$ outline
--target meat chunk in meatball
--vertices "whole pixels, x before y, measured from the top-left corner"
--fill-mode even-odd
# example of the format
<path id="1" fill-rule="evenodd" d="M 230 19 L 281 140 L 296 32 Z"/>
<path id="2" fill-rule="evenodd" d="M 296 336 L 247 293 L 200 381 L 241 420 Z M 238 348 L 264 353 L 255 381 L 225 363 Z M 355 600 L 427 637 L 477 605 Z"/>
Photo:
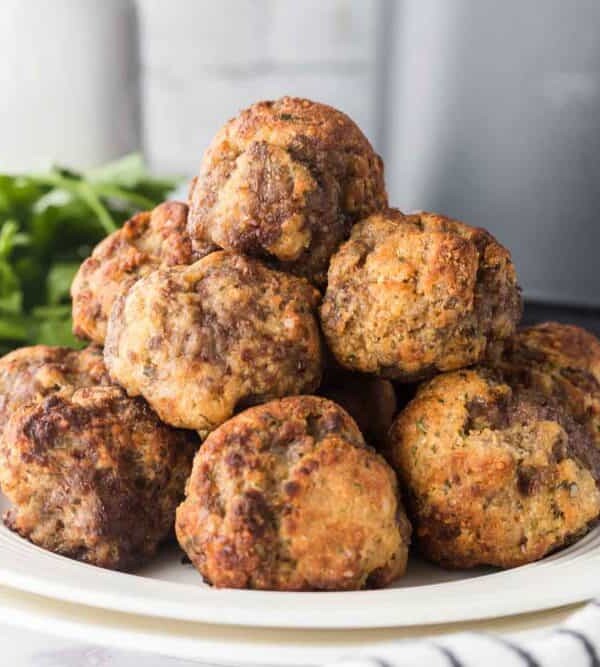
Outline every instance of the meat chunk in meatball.
<path id="1" fill-rule="evenodd" d="M 327 341 L 338 362 L 347 369 L 380 375 L 406 382 L 426 378 L 440 371 L 453 370 L 479 362 L 486 356 L 490 344 L 513 334 L 521 315 L 521 300 L 514 267 L 509 252 L 486 231 L 430 212 L 404 216 L 396 209 L 374 215 L 354 226 L 350 238 L 332 258 L 328 276 L 328 285 L 321 309 L 321 320 Z"/>
<path id="2" fill-rule="evenodd" d="M 387 435 L 397 410 L 397 402 L 395 389 L 391 382 L 383 378 L 335 370 L 328 373 L 318 393 L 342 406 L 353 418 L 356 422 L 367 443 L 378 449 L 382 449 L 387 441 Z"/>
<path id="3" fill-rule="evenodd" d="M 314 391 L 320 383 L 322 360 L 320 336 L 315 310 L 319 297 L 318 291 L 303 279 L 269 269 L 257 260 L 222 251 L 213 253 L 191 266 L 159 270 L 142 279 L 116 301 L 109 324 L 104 358 L 112 377 L 132 395 L 143 395 L 164 421 L 174 426 L 198 430 L 203 437 L 239 409 L 282 396 Z"/>
<path id="4" fill-rule="evenodd" d="M 580 538 L 600 515 L 600 455 L 587 431 L 573 420 L 560 406 L 535 393 L 510 386 L 487 369 L 473 369 L 444 374 L 421 386 L 415 398 L 398 417 L 391 429 L 389 447 L 390 458 L 405 486 L 419 547 L 428 558 L 444 566 L 460 568 L 487 565 L 509 568 L 534 561 Z"/>
<path id="5" fill-rule="evenodd" d="M 130 570 L 145 562 L 154 555 L 159 544 L 172 534 L 175 510 L 183 496 L 185 482 L 190 473 L 197 437 L 193 433 L 172 429 L 161 422 L 142 398 L 128 398 L 120 388 L 106 386 L 64 391 L 19 408 L 10 417 L 0 443 L 0 488 L 13 504 L 4 517 L 5 525 L 44 549 L 104 568 Z"/>
<path id="6" fill-rule="evenodd" d="M 277 268 L 303 276 L 320 285 L 325 283 L 329 258 L 355 222 L 387 205 L 382 162 L 356 124 L 346 115 L 331 107 L 304 99 L 285 97 L 279 100 L 256 103 L 228 122 L 215 137 L 204 157 L 199 175 L 191 187 L 189 226 L 191 236 L 202 244 L 207 239 L 223 248 L 253 255 L 272 262 Z"/>
<path id="7" fill-rule="evenodd" d="M 523 329 L 506 341 L 499 356 L 493 363 L 511 382 L 534 389 L 566 406 L 574 418 L 588 429 L 596 444 L 600 449 L 600 341 L 591 333 L 577 326 L 553 322 L 547 322 Z"/>
<path id="8" fill-rule="evenodd" d="M 38 345 L 14 350 L 0 359 L 0 434 L 11 414 L 20 407 L 29 403 L 38 401 L 65 388 L 77 388 L 110 384 L 110 380 L 104 364 L 102 348 L 91 346 L 83 350 L 75 350 L 63 347 L 53 347 Z"/>
<path id="9" fill-rule="evenodd" d="M 90 257 L 82 263 L 72 285 L 73 314 L 74 334 L 102 345 L 105 339 L 107 323 L 112 306 L 118 294 L 127 289 L 140 278 L 160 267 L 191 264 L 216 248 L 211 244 L 198 242 L 193 250 L 186 228 L 188 208 L 184 203 L 170 201 L 161 204 L 151 211 L 139 213 L 125 223 L 123 227 L 113 233 L 98 244 Z"/>
<path id="10" fill-rule="evenodd" d="M 366 445 L 356 425 L 345 411 L 329 400 L 312 396 L 298 396 L 277 400 L 249 409 L 226 422 L 209 436 L 196 456 L 192 474 L 186 488 L 186 499 L 177 510 L 176 533 L 180 544 L 205 579 L 217 587 L 287 590 L 347 590 L 384 586 L 404 574 L 410 538 L 410 527 L 399 499 L 395 475 L 383 459 Z"/>

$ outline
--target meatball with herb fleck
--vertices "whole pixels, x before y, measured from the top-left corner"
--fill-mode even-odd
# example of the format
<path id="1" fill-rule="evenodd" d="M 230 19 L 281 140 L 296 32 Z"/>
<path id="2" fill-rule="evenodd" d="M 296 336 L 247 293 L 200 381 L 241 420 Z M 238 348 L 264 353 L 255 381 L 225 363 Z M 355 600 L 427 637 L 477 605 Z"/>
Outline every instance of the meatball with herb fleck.
<path id="1" fill-rule="evenodd" d="M 405 382 L 426 378 L 440 371 L 453 370 L 479 362 L 485 357 L 490 343 L 508 337 L 514 332 L 521 315 L 521 300 L 514 267 L 509 252 L 487 232 L 433 213 L 406 215 L 393 209 L 372 216 L 354 226 L 350 238 L 332 258 L 328 276 L 328 285 L 321 309 L 321 320 L 327 341 L 338 362 L 347 369 L 380 375 Z"/>
<path id="2" fill-rule="evenodd" d="M 419 548 L 426 557 L 446 567 L 459 568 L 487 565 L 509 568 L 534 561 L 574 541 L 586 533 L 600 513 L 600 455 L 587 431 L 557 405 L 532 392 L 511 387 L 485 368 L 443 374 L 421 386 L 415 398 L 399 416 L 390 430 L 389 457 L 403 482 Z"/>
<path id="3" fill-rule="evenodd" d="M 346 115 L 331 107 L 304 99 L 285 97 L 276 101 L 263 101 L 253 105 L 228 122 L 215 137 L 204 157 L 199 176 L 191 187 L 189 226 L 191 236 L 202 243 L 208 239 L 223 248 L 259 257 L 273 263 L 275 267 L 307 278 L 319 285 L 325 282 L 329 258 L 355 222 L 387 205 L 382 162 L 356 124 Z"/>
<path id="4" fill-rule="evenodd" d="M 104 355 L 111 376 L 132 395 L 143 395 L 164 421 L 174 426 L 198 430 L 203 438 L 237 410 L 282 396 L 314 391 L 320 383 L 322 362 L 320 335 L 315 311 L 319 297 L 318 291 L 303 279 L 269 269 L 257 260 L 220 250 L 192 265 L 160 270 L 140 280 L 125 294 L 120 296 L 111 313 Z"/>
<path id="5" fill-rule="evenodd" d="M 365 443 L 355 423 L 344 410 L 329 400 L 312 396 L 298 396 L 277 400 L 249 409 L 233 418 L 211 433 L 196 456 L 192 473 L 186 488 L 186 499 L 177 510 L 176 531 L 180 545 L 206 580 L 217 587 L 281 590 L 350 590 L 387 585 L 405 572 L 411 530 L 398 496 L 396 477 L 388 464 Z"/>
<path id="6" fill-rule="evenodd" d="M 506 341 L 503 350 L 493 364 L 514 383 L 537 390 L 547 396 L 555 399 L 567 407 L 575 419 L 587 428 L 596 442 L 596 446 L 600 448 L 600 341 L 591 333 L 577 326 L 553 322 L 547 322 L 523 329 Z"/>
<path id="7" fill-rule="evenodd" d="M 72 285 L 74 334 L 102 345 L 105 339 L 107 323 L 112 306 L 117 296 L 143 276 L 160 267 L 191 264 L 216 248 L 208 243 L 197 243 L 194 251 L 186 229 L 188 208 L 185 204 L 173 200 L 161 204 L 151 211 L 138 213 L 117 230 L 97 245 L 91 256 L 82 263 Z"/>
<path id="8" fill-rule="evenodd" d="M 145 562 L 154 555 L 160 543 L 172 534 L 175 510 L 183 496 L 185 482 L 190 472 L 197 439 L 194 433 L 175 430 L 161 423 L 142 398 L 131 399 L 119 388 L 113 387 L 91 387 L 55 394 L 38 403 L 25 406 L 12 413 L 0 442 L 0 487 L 13 505 L 4 516 L 5 525 L 42 548 L 91 564 L 112 569 L 129 570 Z"/>
<path id="9" fill-rule="evenodd" d="M 11 414 L 18 408 L 31 402 L 36 402 L 49 395 L 67 388 L 78 388 L 111 383 L 103 361 L 102 348 L 91 346 L 82 350 L 75 350 L 63 347 L 53 347 L 38 345 L 15 350 L 0 358 L 0 434 Z"/>

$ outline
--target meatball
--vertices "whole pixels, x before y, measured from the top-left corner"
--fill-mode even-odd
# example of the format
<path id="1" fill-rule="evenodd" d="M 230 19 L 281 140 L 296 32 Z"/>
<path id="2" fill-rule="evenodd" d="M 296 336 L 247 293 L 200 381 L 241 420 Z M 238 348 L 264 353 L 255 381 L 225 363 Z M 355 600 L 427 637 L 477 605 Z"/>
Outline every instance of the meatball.
<path id="1" fill-rule="evenodd" d="M 595 441 L 596 446 L 600 448 L 600 341 L 591 333 L 576 326 L 550 322 L 522 329 L 514 336 L 507 340 L 501 355 L 494 363 L 513 383 L 532 388 L 566 405 L 575 419 L 587 427 Z"/>
<path id="2" fill-rule="evenodd" d="M 320 337 L 315 311 L 319 296 L 318 291 L 303 279 L 271 270 L 256 260 L 220 250 L 189 266 L 160 270 L 139 281 L 115 303 L 109 323 L 104 357 L 112 377 L 132 395 L 143 395 L 164 421 L 174 426 L 199 430 L 202 437 L 230 417 L 235 410 L 282 396 L 314 391 L 320 383 L 322 361 Z"/>
<path id="3" fill-rule="evenodd" d="M 354 226 L 350 238 L 332 258 L 328 278 L 328 285 L 321 309 L 321 318 L 325 336 L 338 362 L 348 369 L 378 374 L 406 382 L 426 378 L 440 371 L 454 370 L 483 360 L 490 342 L 508 337 L 514 332 L 521 315 L 521 297 L 509 252 L 487 232 L 433 213 L 422 213 L 406 216 L 395 209 L 374 215 Z"/>
<path id="4" fill-rule="evenodd" d="M 109 236 L 96 246 L 91 256 L 83 262 L 72 284 L 73 318 L 74 334 L 102 345 L 106 335 L 107 322 L 113 303 L 120 292 L 127 289 L 139 278 L 162 266 L 187 265 L 207 254 L 216 248 L 210 244 L 197 243 L 194 252 L 186 229 L 188 208 L 182 203 L 171 201 L 159 205 L 153 211 L 139 213 L 125 223 L 123 227 Z"/>
<path id="5" fill-rule="evenodd" d="M 397 412 L 397 403 L 395 391 L 392 383 L 385 379 L 361 374 L 339 371 L 330 373 L 319 390 L 319 394 L 335 402 L 345 409 L 355 420 L 366 441 L 371 445 L 379 449 L 385 446 L 388 431 Z"/>
<path id="6" fill-rule="evenodd" d="M 196 456 L 192 473 L 186 487 L 186 500 L 177 508 L 176 533 L 180 544 L 205 579 L 217 587 L 287 590 L 346 590 L 385 586 L 405 572 L 411 530 L 398 497 L 395 474 L 382 458 L 366 445 L 356 425 L 346 412 L 331 401 L 313 396 L 297 396 L 273 401 L 240 413 L 210 434 Z"/>
<path id="7" fill-rule="evenodd" d="M 38 345 L 14 350 L 0 359 L 0 434 L 11 414 L 18 408 L 28 403 L 37 401 L 51 394 L 69 387 L 79 388 L 111 383 L 103 361 L 102 349 L 93 346 L 83 350 Z"/>
<path id="8" fill-rule="evenodd" d="M 390 430 L 389 456 L 405 486 L 419 546 L 426 557 L 446 567 L 467 568 L 482 564 L 507 568 L 534 561 L 572 542 L 584 534 L 600 514 L 600 455 L 588 433 L 557 405 L 549 402 L 538 394 L 510 386 L 482 368 L 440 375 L 421 387 L 416 397 L 399 416 Z"/>
<path id="9" fill-rule="evenodd" d="M 356 124 L 347 116 L 334 108 L 304 99 L 285 97 L 277 101 L 260 102 L 243 111 L 220 130 L 205 154 L 198 178 L 193 182 L 190 194 L 189 230 L 194 239 L 208 239 L 221 247 L 270 260 L 277 267 L 324 285 L 329 258 L 356 221 L 387 205 L 382 162 Z"/>
<path id="10" fill-rule="evenodd" d="M 194 434 L 173 429 L 161 423 L 142 399 L 131 399 L 119 388 L 113 387 L 88 387 L 49 396 L 38 403 L 20 407 L 9 419 L 0 446 L 0 486 L 13 505 L 3 517 L 7 527 L 39 546 L 53 552 L 105 568 L 129 570 L 148 560 L 155 553 L 159 543 L 172 534 L 176 506 L 182 499 L 186 479 L 190 473 L 195 447 Z"/>

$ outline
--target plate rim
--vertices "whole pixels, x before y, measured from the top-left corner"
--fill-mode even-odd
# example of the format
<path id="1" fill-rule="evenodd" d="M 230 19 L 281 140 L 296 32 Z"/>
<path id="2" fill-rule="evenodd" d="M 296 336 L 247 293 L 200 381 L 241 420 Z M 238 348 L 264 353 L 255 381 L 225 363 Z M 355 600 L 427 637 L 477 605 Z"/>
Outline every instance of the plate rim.
<path id="1" fill-rule="evenodd" d="M 480 620 L 533 612 L 588 600 L 600 592 L 600 584 L 595 583 L 600 562 L 600 524 L 572 545 L 537 562 L 512 569 L 472 574 L 449 581 L 433 580 L 424 584 L 422 575 L 397 587 L 375 590 L 340 592 L 286 592 L 211 588 L 203 583 L 199 574 L 190 581 L 176 581 L 170 576 L 176 555 L 164 553 L 168 579 L 164 577 L 165 570 L 125 573 L 104 569 L 65 557 L 37 546 L 0 524 L 0 585 L 57 600 L 95 608 L 150 617 L 215 625 L 266 628 L 343 630 L 410 627 Z M 7 499 L 0 495 L 0 505 Z"/>
<path id="2" fill-rule="evenodd" d="M 600 563 L 600 546 L 586 553 L 565 558 L 566 550 L 539 562 L 513 569 L 450 582 L 368 591 L 344 592 L 285 592 L 203 588 L 134 574 L 121 573 L 94 568 L 99 585 L 91 588 L 74 586 L 60 577 L 64 569 L 95 567 L 47 552 L 17 537 L 37 552 L 60 560 L 59 576 L 54 579 L 19 572 L 0 564 L 0 584 L 10 588 L 40 595 L 46 598 L 108 610 L 151 617 L 219 625 L 236 625 L 249 627 L 301 629 L 357 629 L 417 626 L 495 618 L 554 608 L 591 599 L 599 590 L 593 579 Z M 117 596 L 112 585 L 105 591 L 101 583 L 115 578 L 124 586 Z M 522 597 L 524 588 L 531 590 L 535 584 L 536 595 Z M 430 610 L 425 603 L 428 598 L 435 601 Z M 490 605 L 489 595 L 492 590 L 496 599 Z M 554 571 L 556 567 L 563 570 L 558 577 Z M 157 605 L 147 604 L 151 598 Z M 280 613 L 284 604 L 285 614 Z"/>
<path id="3" fill-rule="evenodd" d="M 245 627 L 202 625 L 174 621 L 164 624 L 161 619 L 142 617 L 63 602 L 25 593 L 0 588 L 0 622 L 10 626 L 27 628 L 67 640 L 106 647 L 196 661 L 203 664 L 280 666 L 317 665 L 328 664 L 352 655 L 371 653 L 375 647 L 382 648 L 403 640 L 427 639 L 457 631 L 455 626 L 422 626 L 414 631 L 392 628 L 360 632 L 350 631 L 260 629 L 250 634 Z M 562 622 L 575 610 L 563 607 L 556 610 L 527 616 L 507 617 L 488 622 L 482 621 L 474 628 L 458 628 L 499 633 L 507 636 L 532 637 Z"/>

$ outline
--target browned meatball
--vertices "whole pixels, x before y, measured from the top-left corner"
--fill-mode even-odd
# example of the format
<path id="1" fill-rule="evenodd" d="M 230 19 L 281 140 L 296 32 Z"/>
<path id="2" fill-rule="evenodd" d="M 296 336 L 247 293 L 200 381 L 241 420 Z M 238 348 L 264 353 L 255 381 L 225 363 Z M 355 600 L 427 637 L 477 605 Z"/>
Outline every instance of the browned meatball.
<path id="1" fill-rule="evenodd" d="M 321 310 L 323 330 L 337 361 L 349 369 L 379 374 L 402 381 L 412 381 L 430 376 L 436 372 L 460 368 L 481 361 L 490 342 L 505 338 L 513 333 L 521 315 L 521 301 L 514 268 L 508 251 L 487 232 L 432 213 L 423 213 L 405 216 L 396 209 L 374 215 L 354 226 L 350 238 L 332 258 L 328 278 L 328 286 Z"/>
<path id="2" fill-rule="evenodd" d="M 207 581 L 219 587 L 271 589 L 276 590 L 346 590 L 384 586 L 404 573 L 411 530 L 398 497 L 395 474 L 382 458 L 366 445 L 354 422 L 339 406 L 325 399 L 308 396 L 281 399 L 247 410 L 228 421 L 211 434 L 198 452 L 186 490 L 186 499 L 177 510 L 176 533 L 181 546 Z"/>
<path id="3" fill-rule="evenodd" d="M 512 388 L 485 370 L 476 369 L 443 374 L 421 386 L 416 397 L 395 421 L 390 433 L 390 457 L 405 485 L 419 546 L 428 558 L 447 567 L 465 568 L 480 565 L 511 567 L 534 561 L 582 536 L 600 515 L 600 454 L 586 431 L 556 404 L 549 403 L 537 394 Z"/>
<path id="4" fill-rule="evenodd" d="M 139 213 L 125 223 L 123 227 L 109 236 L 96 246 L 91 256 L 83 262 L 72 284 L 74 334 L 102 345 L 105 339 L 107 322 L 113 303 L 120 292 L 129 288 L 135 281 L 159 267 L 190 264 L 216 248 L 210 244 L 197 243 L 194 252 L 186 229 L 188 206 L 182 203 L 171 201 L 159 205 L 153 211 Z"/>
<path id="5" fill-rule="evenodd" d="M 7 526 L 40 547 L 63 555 L 106 568 L 128 570 L 153 557 L 159 543 L 172 533 L 175 510 L 183 495 L 185 481 L 190 472 L 195 446 L 195 434 L 174 430 L 161 423 L 143 400 L 128 398 L 121 389 L 114 387 L 91 387 L 55 394 L 38 403 L 21 407 L 10 417 L 0 444 L 0 486 L 14 506 L 3 516 Z"/>
<path id="6" fill-rule="evenodd" d="M 595 440 L 597 447 L 600 447 L 600 341 L 591 333 L 576 326 L 550 322 L 523 329 L 506 341 L 502 354 L 494 363 L 511 381 L 523 386 L 532 388 L 566 405 L 576 420 L 585 425 Z"/>
<path id="7" fill-rule="evenodd" d="M 67 348 L 39 345 L 14 350 L 0 359 L 0 433 L 11 414 L 18 408 L 28 403 L 38 401 L 47 396 L 68 387 L 77 388 L 111 383 L 103 361 L 102 349 L 92 346 L 80 351 Z"/>
<path id="8" fill-rule="evenodd" d="M 306 277 L 320 285 L 325 282 L 329 258 L 356 221 L 387 205 L 382 162 L 356 124 L 347 116 L 334 108 L 304 99 L 285 97 L 279 100 L 256 103 L 228 122 L 215 137 L 204 157 L 199 176 L 191 186 L 189 227 L 192 238 L 210 240 L 223 248 L 272 260 L 276 267 Z"/>
<path id="9" fill-rule="evenodd" d="M 385 379 L 361 374 L 341 371 L 330 372 L 317 393 L 337 403 L 342 407 L 353 417 L 367 442 L 378 449 L 383 448 L 386 442 L 388 432 L 397 410 L 397 403 L 395 391 L 392 383 Z"/>
<path id="10" fill-rule="evenodd" d="M 104 357 L 112 377 L 132 395 L 143 395 L 163 420 L 175 426 L 196 429 L 203 436 L 230 417 L 236 409 L 286 395 L 312 391 L 318 387 L 321 374 L 321 346 L 315 310 L 320 294 L 305 280 L 269 269 L 256 260 L 221 251 L 213 253 L 191 266 L 160 270 L 141 280 L 117 300 L 110 319 Z"/>

